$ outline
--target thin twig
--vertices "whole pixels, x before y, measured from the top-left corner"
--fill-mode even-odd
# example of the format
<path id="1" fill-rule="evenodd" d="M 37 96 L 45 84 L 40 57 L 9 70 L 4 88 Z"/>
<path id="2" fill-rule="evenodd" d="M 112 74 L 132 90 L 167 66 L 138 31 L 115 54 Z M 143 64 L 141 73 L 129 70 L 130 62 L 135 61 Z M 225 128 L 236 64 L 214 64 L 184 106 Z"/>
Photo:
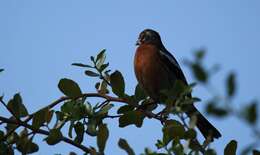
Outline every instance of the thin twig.
<path id="1" fill-rule="evenodd" d="M 102 117 L 105 118 L 113 118 L 111 119 L 121 117 L 123 115 L 109 115 Z"/>
<path id="2" fill-rule="evenodd" d="M 107 100 L 105 100 L 105 101 L 101 103 L 101 104 L 96 107 L 96 109 L 98 109 L 102 107 L 108 103 L 110 102 Z"/>
<path id="3" fill-rule="evenodd" d="M 177 115 L 182 122 L 184 126 L 188 129 L 189 129 L 189 127 L 185 120 L 184 115 L 183 117 L 183 113 L 182 115 L 179 114 Z"/>

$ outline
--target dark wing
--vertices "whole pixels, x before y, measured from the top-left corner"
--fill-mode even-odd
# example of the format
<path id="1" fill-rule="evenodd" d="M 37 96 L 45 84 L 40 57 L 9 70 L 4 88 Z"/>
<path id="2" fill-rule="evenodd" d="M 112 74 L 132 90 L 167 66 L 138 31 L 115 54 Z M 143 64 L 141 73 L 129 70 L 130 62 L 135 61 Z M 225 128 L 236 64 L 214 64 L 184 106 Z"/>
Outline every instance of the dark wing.
<path id="1" fill-rule="evenodd" d="M 162 60 L 167 66 L 167 67 L 177 79 L 184 82 L 184 84 L 188 85 L 188 84 L 183 72 L 182 71 L 177 61 L 172 54 L 167 51 L 166 49 L 162 49 L 161 51 L 160 49 L 160 55 Z"/>
<path id="2" fill-rule="evenodd" d="M 207 136 L 212 136 L 212 138 L 217 138 L 221 137 L 221 133 L 202 115 L 196 108 L 194 105 L 190 105 L 189 108 L 188 106 L 185 113 L 190 117 L 191 117 L 194 115 L 198 116 L 197 117 L 197 121 L 196 124 L 199 129 L 206 140 L 209 137 Z M 163 47 L 161 51 L 160 49 L 160 55 L 162 60 L 166 65 L 167 67 L 177 79 L 183 81 L 187 86 L 188 84 L 184 75 L 178 63 L 174 57 Z M 191 97 L 191 93 L 187 96 Z M 212 140 L 213 142 L 213 139 Z"/>

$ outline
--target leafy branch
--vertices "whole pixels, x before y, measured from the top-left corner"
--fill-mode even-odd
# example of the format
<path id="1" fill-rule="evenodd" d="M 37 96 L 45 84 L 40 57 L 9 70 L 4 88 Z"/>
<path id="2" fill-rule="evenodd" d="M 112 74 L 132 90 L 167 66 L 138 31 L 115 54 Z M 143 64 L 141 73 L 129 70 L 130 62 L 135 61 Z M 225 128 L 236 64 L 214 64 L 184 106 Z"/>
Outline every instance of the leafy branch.
<path id="1" fill-rule="evenodd" d="M 0 154 L 14 154 L 14 148 L 24 154 L 29 154 L 39 151 L 39 146 L 33 140 L 38 134 L 45 135 L 44 141 L 49 145 L 54 145 L 62 141 L 77 148 L 81 149 L 84 153 L 94 155 L 101 155 L 105 154 L 106 143 L 109 137 L 109 124 L 104 123 L 104 119 L 114 119 L 118 120 L 119 127 L 123 128 L 133 124 L 137 127 L 141 127 L 145 118 L 154 119 L 161 122 L 163 137 L 156 142 L 157 150 L 152 151 L 146 147 L 144 155 L 165 155 L 182 154 L 186 155 L 199 154 L 213 155 L 216 154 L 215 149 L 210 148 L 211 140 L 207 139 L 202 142 L 199 141 L 195 128 L 196 118 L 191 118 L 188 122 L 184 113 L 185 106 L 200 101 L 200 99 L 193 97 L 187 97 L 187 94 L 192 92 L 194 85 L 184 86 L 177 82 L 172 92 L 165 92 L 165 98 L 164 109 L 158 112 L 157 104 L 145 94 L 139 85 L 137 85 L 133 95 L 130 95 L 125 92 L 125 83 L 123 75 L 118 71 L 111 72 L 108 68 L 110 63 L 105 63 L 106 59 L 105 50 L 103 50 L 95 57 L 90 57 L 91 64 L 73 63 L 72 65 L 85 69 L 85 75 L 90 77 L 99 79 L 94 85 L 96 92 L 91 92 L 83 93 L 77 83 L 71 79 L 63 78 L 59 81 L 58 86 L 59 90 L 65 95 L 33 113 L 29 114 L 22 100 L 21 94 L 15 94 L 13 98 L 6 103 L 3 96 L 0 97 L 0 102 L 10 113 L 11 117 L 0 116 L 0 126 L 5 126 L 6 132 L 0 130 Z M 226 96 L 222 97 L 215 91 L 209 88 L 211 77 L 216 70 L 215 67 L 207 69 L 203 66 L 204 51 L 200 50 L 195 55 L 195 61 L 186 61 L 186 64 L 190 67 L 195 78 L 202 85 L 211 92 L 213 97 L 208 102 L 206 109 L 207 113 L 222 118 L 231 115 L 235 115 L 246 121 L 252 128 L 256 136 L 256 141 L 250 145 L 244 153 L 246 154 L 258 145 L 259 131 L 256 126 L 257 118 L 257 101 L 253 102 L 245 107 L 243 111 L 232 109 L 229 103 L 234 98 L 236 91 L 236 83 L 235 74 L 231 73 L 227 78 L 226 83 Z M 237 144 L 236 140 L 231 140 L 224 150 L 224 155 L 229 155 L 236 154 Z M 135 153 L 126 140 L 121 138 L 118 142 L 119 147 L 124 150 L 128 155 L 134 155 Z M 86 136 L 96 137 L 97 147 L 87 146 L 83 141 Z M 117 110 L 116 114 L 111 112 L 117 102 L 121 105 Z M 67 124 L 69 127 L 66 133 L 62 133 L 61 130 Z M 4 70 L 0 68 L 0 73 Z M 258 153 L 255 149 L 254 153 Z M 91 100 L 93 97 L 95 101 Z"/>

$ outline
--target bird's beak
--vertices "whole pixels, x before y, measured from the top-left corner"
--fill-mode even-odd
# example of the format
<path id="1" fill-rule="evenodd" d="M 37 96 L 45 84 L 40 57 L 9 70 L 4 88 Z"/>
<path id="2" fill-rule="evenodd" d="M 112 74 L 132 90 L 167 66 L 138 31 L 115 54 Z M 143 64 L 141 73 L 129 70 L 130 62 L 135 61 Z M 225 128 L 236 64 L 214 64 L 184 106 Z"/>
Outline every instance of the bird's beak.
<path id="1" fill-rule="evenodd" d="M 139 38 L 136 43 L 136 47 L 137 46 L 141 44 L 141 39 Z"/>

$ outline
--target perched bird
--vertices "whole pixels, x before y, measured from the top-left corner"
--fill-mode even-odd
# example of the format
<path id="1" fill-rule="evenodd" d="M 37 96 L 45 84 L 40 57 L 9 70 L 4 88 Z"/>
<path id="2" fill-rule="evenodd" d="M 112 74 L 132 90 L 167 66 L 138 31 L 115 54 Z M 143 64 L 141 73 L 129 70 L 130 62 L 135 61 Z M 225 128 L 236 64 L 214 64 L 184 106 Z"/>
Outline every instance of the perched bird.
<path id="1" fill-rule="evenodd" d="M 140 33 L 138 40 L 136 44 L 138 46 L 136 50 L 134 61 L 134 66 L 135 74 L 140 86 L 145 92 L 151 98 L 156 102 L 160 102 L 160 94 L 162 90 L 169 90 L 173 87 L 176 80 L 182 81 L 185 85 L 189 85 L 188 84 L 179 64 L 171 53 L 169 53 L 162 43 L 159 33 L 155 31 L 150 29 L 146 29 Z M 220 132 L 199 112 L 193 104 L 190 104 L 185 112 L 188 117 L 196 116 L 197 118 L 196 125 L 204 137 L 206 138 L 208 137 L 217 138 L 221 137 Z"/>

